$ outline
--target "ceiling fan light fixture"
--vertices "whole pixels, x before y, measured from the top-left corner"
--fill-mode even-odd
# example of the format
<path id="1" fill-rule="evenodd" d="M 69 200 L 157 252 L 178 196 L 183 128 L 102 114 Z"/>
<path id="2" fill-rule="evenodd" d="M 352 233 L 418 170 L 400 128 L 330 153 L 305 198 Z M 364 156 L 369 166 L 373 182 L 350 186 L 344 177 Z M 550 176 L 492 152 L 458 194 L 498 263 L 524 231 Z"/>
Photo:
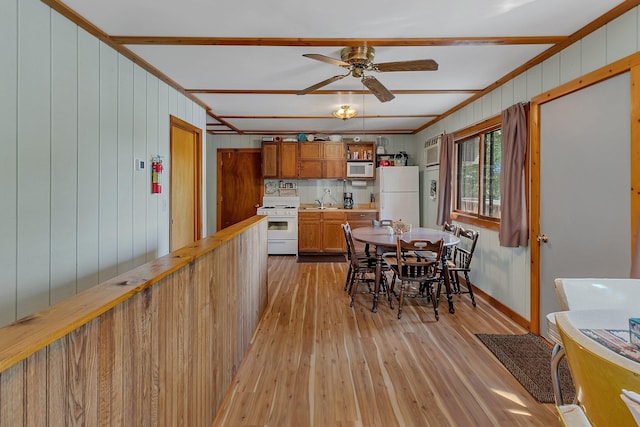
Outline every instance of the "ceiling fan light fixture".
<path id="1" fill-rule="evenodd" d="M 351 109 L 349 105 L 343 105 L 337 110 L 332 112 L 333 116 L 340 119 L 345 120 L 352 118 L 356 116 L 357 112 L 355 109 Z"/>

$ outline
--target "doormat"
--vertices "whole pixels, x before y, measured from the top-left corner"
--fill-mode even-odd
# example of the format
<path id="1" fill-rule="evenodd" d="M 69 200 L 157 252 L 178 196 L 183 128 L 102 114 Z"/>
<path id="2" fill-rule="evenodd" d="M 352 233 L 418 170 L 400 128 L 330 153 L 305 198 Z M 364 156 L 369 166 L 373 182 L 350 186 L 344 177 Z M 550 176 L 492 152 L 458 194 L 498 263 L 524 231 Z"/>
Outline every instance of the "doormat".
<path id="1" fill-rule="evenodd" d="M 552 349 L 537 335 L 530 333 L 522 335 L 475 334 L 479 339 L 538 402 L 543 403 L 555 403 L 550 370 Z M 560 361 L 559 368 L 560 384 L 564 403 L 571 403 L 576 395 L 567 362 L 565 357 Z"/>
<path id="2" fill-rule="evenodd" d="M 342 254 L 338 255 L 299 255 L 297 261 L 299 263 L 315 263 L 346 262 L 346 258 L 345 255 Z"/>

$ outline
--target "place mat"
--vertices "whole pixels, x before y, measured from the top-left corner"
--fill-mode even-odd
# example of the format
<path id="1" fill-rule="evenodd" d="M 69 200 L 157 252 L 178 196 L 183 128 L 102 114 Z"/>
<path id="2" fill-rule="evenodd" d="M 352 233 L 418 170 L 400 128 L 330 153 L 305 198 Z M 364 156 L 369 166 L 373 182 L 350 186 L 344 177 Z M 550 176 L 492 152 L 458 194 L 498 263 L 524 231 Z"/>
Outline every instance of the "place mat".
<path id="1" fill-rule="evenodd" d="M 551 403 L 555 402 L 550 370 L 551 362 L 551 348 L 537 335 L 531 333 L 522 335 L 475 334 L 480 340 L 496 357 L 529 393 L 540 403 Z M 559 377 L 564 402 L 570 402 L 574 399 L 575 391 L 567 363 L 566 358 L 562 358 L 559 364 Z"/>
<path id="2" fill-rule="evenodd" d="M 579 329 L 583 334 L 612 351 L 635 362 L 640 363 L 640 353 L 639 349 L 632 345 L 629 340 L 629 330 L 609 329 Z"/>

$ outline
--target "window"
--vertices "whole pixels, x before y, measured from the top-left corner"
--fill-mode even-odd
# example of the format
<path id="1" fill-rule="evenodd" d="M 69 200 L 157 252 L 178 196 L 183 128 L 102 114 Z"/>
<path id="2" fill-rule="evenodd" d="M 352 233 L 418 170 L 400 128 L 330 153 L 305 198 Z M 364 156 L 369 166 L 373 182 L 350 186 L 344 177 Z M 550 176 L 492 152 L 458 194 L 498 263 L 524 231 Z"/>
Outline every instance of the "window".
<path id="1" fill-rule="evenodd" d="M 500 180 L 501 158 L 501 126 L 498 119 L 497 124 L 487 127 L 479 131 L 471 132 L 467 131 L 466 135 L 456 139 L 456 150 L 455 154 L 456 172 L 454 207 L 454 212 L 459 215 L 476 218 L 493 222 L 498 222 L 500 217 Z"/>

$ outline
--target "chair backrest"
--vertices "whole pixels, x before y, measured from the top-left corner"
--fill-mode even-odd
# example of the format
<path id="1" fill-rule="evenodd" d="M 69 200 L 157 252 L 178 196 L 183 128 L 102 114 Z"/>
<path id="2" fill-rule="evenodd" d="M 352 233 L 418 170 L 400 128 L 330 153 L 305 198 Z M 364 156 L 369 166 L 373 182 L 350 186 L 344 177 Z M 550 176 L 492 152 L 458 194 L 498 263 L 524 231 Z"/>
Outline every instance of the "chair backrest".
<path id="1" fill-rule="evenodd" d="M 407 242 L 398 238 L 396 249 L 396 258 L 401 280 L 425 281 L 433 279 L 437 275 L 439 260 L 443 250 L 443 239 L 434 242 L 427 240 L 414 240 Z M 418 255 L 418 252 L 423 253 L 431 253 L 437 256 L 434 258 L 428 258 Z"/>
<path id="2" fill-rule="evenodd" d="M 459 231 L 459 226 L 455 224 L 450 224 L 446 222 L 444 222 L 444 224 L 442 226 L 442 231 L 452 234 L 457 236 Z"/>
<path id="3" fill-rule="evenodd" d="M 347 222 L 342 224 L 343 232 L 344 232 L 347 250 L 347 257 L 349 261 L 353 264 L 357 264 L 357 255 L 356 253 L 352 235 L 352 231 L 349 223 Z"/>
<path id="4" fill-rule="evenodd" d="M 459 226 L 458 229 L 457 235 L 460 239 L 460 243 L 455 248 L 453 258 L 456 266 L 469 269 L 479 236 L 477 231 Z"/>

